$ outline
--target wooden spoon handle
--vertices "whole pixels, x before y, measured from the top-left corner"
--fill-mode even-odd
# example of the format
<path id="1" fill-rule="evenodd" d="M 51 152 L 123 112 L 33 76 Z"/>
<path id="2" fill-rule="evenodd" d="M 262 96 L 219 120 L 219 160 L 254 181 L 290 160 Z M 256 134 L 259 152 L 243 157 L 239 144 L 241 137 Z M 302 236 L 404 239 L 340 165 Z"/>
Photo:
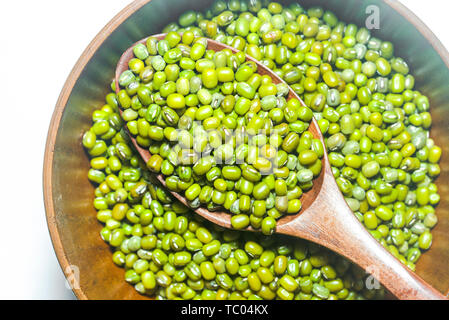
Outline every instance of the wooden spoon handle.
<path id="1" fill-rule="evenodd" d="M 298 218 L 278 227 L 277 232 L 307 239 L 324 246 L 351 260 L 372 275 L 366 283 L 368 289 L 374 288 L 376 283 L 374 279 L 378 280 L 387 289 L 398 298 L 411 300 L 420 299 L 424 300 L 443 299 L 447 298 L 406 267 L 377 241 L 371 235 L 357 219 L 343 198 L 333 176 L 328 161 L 324 168 L 325 176 L 321 190 L 313 204 L 303 213 Z"/>

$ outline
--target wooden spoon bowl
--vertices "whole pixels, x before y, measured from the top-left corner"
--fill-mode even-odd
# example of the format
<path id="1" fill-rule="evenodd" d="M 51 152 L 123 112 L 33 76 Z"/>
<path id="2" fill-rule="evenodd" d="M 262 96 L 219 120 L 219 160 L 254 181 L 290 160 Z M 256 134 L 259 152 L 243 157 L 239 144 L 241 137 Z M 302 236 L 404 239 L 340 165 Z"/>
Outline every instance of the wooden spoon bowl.
<path id="1" fill-rule="evenodd" d="M 232 228 L 231 223 L 231 214 L 227 211 L 216 211 L 212 212 L 202 206 L 194 210 L 200 215 L 210 221 L 226 228 Z M 302 208 L 300 213 L 307 209 L 313 204 L 324 180 L 325 170 L 322 170 L 319 176 L 314 179 L 314 188 L 303 194 L 301 198 Z M 134 57 L 133 48 L 137 44 L 141 43 L 145 44 L 148 38 L 145 38 L 127 49 L 118 62 L 115 76 L 116 84 L 116 90 L 117 94 L 121 90 L 118 80 L 121 74 L 128 69 L 128 62 Z M 285 83 L 279 76 L 255 59 L 247 55 L 246 57 L 247 61 L 252 61 L 256 63 L 257 67 L 257 73 L 261 75 L 267 75 L 271 77 L 274 84 Z M 228 49 L 235 53 L 239 51 L 234 48 L 208 38 L 208 45 L 207 49 L 218 52 L 224 49 Z M 141 147 L 133 136 L 127 131 L 134 147 L 135 147 L 142 159 L 147 163 L 152 154 L 146 149 Z M 323 149 L 325 149 L 324 140 L 316 120 L 312 119 L 309 130 L 313 135 L 315 139 L 320 139 L 323 144 Z M 294 219 L 297 215 L 287 215 L 278 220 L 278 229 L 280 225 L 287 224 Z M 176 192 L 170 192 L 173 196 L 184 204 L 188 206 L 188 202 L 184 196 Z M 290 89 L 287 97 L 287 101 L 292 98 L 296 98 L 304 105 L 304 103 L 294 91 Z M 165 179 L 162 174 L 155 175 L 162 185 L 166 186 Z M 166 34 L 160 34 L 152 36 L 160 41 L 165 38 Z M 327 164 L 323 156 L 322 163 L 323 167 Z M 246 230 L 255 231 L 250 226 Z M 122 113 L 121 108 L 118 112 Z M 279 233 L 286 233 L 277 231 Z"/>
<path id="2" fill-rule="evenodd" d="M 334 179 L 321 132 L 315 119 L 313 119 L 308 130 L 323 143 L 324 155 L 322 159 L 322 170 L 320 174 L 314 181 L 313 188 L 301 196 L 302 207 L 301 211 L 294 215 L 287 215 L 277 221 L 276 233 L 307 239 L 328 248 L 349 259 L 371 274 L 393 294 L 400 299 L 447 299 L 443 295 L 428 284 L 405 266 L 373 238 L 365 228 L 357 219 L 347 204 Z M 226 211 L 210 211 L 202 206 L 194 210 L 204 218 L 216 224 L 226 228 L 231 228 L 231 214 Z M 132 46 L 124 53 L 118 63 L 115 76 L 117 94 L 120 90 L 118 79 L 121 74 L 128 69 L 128 61 L 133 58 L 133 47 L 139 43 L 145 43 L 147 39 L 143 39 Z M 253 58 L 246 55 L 247 61 L 252 61 L 256 63 L 259 75 L 269 75 L 275 84 L 283 82 L 275 73 Z M 208 48 L 217 51 L 229 49 L 236 53 L 236 49 L 208 38 Z M 129 133 L 132 143 L 145 162 L 151 158 L 149 151 L 139 146 L 133 136 Z M 174 197 L 188 206 L 187 200 L 180 194 L 176 192 L 171 192 Z M 305 105 L 296 93 L 290 89 L 287 99 L 295 98 Z M 160 174 L 156 178 L 165 186 L 164 175 Z M 154 36 L 159 40 L 164 39 L 166 34 L 159 34 Z M 256 231 L 249 227 L 248 231 Z"/>

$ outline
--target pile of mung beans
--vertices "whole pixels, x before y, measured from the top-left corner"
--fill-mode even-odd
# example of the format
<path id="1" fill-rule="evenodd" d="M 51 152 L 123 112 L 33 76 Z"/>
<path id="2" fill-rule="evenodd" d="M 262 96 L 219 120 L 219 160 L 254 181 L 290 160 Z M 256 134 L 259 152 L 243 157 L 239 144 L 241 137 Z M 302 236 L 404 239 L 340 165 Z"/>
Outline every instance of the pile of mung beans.
<path id="1" fill-rule="evenodd" d="M 273 70 L 291 86 L 312 110 L 325 137 L 329 158 L 340 189 L 354 213 L 377 240 L 412 270 L 423 251 L 430 248 L 432 241 L 431 229 L 437 224 L 435 208 L 439 201 L 438 190 L 433 181 L 439 174 L 440 149 L 429 136 L 431 121 L 428 99 L 414 88 L 414 79 L 405 60 L 394 56 L 393 44 L 371 36 L 370 30 L 341 22 L 333 13 L 316 7 L 306 9 L 297 4 L 285 6 L 275 2 L 230 0 L 216 2 L 204 12 L 189 11 L 181 15 L 178 21 L 167 26 L 162 32 L 191 32 L 197 37 L 208 37 L 230 45 L 257 59 Z M 173 202 L 164 189 L 158 186 L 130 144 L 118 111 L 118 97 L 114 92 L 106 95 L 106 105 L 93 113 L 93 127 L 83 136 L 83 143 L 92 160 L 88 178 L 96 185 L 94 205 L 98 212 L 97 219 L 104 224 L 101 237 L 114 248 L 113 261 L 126 269 L 125 278 L 138 292 L 162 299 L 350 299 L 383 297 L 383 290 L 367 290 L 365 283 L 366 273 L 337 255 L 309 242 L 276 235 L 267 236 L 232 230 L 224 230 L 203 220 L 178 202 Z"/>
<path id="2" fill-rule="evenodd" d="M 125 268 L 125 279 L 139 293 L 160 299 L 228 299 L 232 300 L 249 299 L 254 300 L 269 299 L 302 300 L 383 298 L 383 288 L 368 290 L 365 285 L 366 275 L 362 270 L 336 254 L 313 243 L 278 235 L 265 236 L 257 233 L 223 229 L 206 221 L 190 209 L 171 197 L 153 176 L 148 174 L 148 170 L 137 153 L 132 149 L 118 112 L 118 105 L 115 93 L 109 93 L 106 98 L 107 104 L 93 114 L 94 126 L 83 136 L 83 143 L 91 159 L 91 168 L 88 174 L 90 180 L 96 185 L 94 206 L 97 211 L 97 218 L 104 226 L 100 233 L 103 240 L 113 248 L 112 260 L 116 265 Z M 98 124 L 107 120 L 112 130 L 98 130 Z"/>
<path id="3" fill-rule="evenodd" d="M 128 63 L 129 69 L 123 72 L 119 79 L 120 89 L 118 99 L 127 128 L 141 147 L 148 148 L 152 155 L 146 165 L 153 173 L 163 173 L 166 186 L 171 191 L 184 194 L 190 206 L 197 209 L 202 203 L 211 211 L 224 209 L 232 213 L 231 223 L 233 228 L 240 230 L 250 226 L 268 235 L 274 232 L 277 220 L 286 214 L 298 214 L 302 206 L 300 199 L 303 192 L 312 188 L 314 177 L 320 175 L 324 150 L 321 140 L 314 138 L 311 132 L 306 131 L 313 116 L 312 110 L 293 98 L 286 100 L 290 88 L 284 83 L 274 84 L 268 75 L 261 76 L 257 72 L 257 65 L 252 61 L 246 62 L 244 53 L 233 54 L 229 48 L 218 52 L 207 50 L 207 38 L 201 37 L 195 38 L 193 31 L 185 31 L 182 35 L 172 30 L 162 41 L 152 37 L 133 47 L 134 57 Z"/>

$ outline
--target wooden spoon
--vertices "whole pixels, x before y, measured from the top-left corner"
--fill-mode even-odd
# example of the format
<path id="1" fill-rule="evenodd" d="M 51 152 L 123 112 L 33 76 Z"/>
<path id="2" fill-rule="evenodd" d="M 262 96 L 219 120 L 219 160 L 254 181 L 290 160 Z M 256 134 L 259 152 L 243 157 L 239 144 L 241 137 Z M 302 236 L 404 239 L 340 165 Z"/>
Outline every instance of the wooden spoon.
<path id="1" fill-rule="evenodd" d="M 376 279 L 386 288 L 399 299 L 447 299 L 443 295 L 410 270 L 381 245 L 371 235 L 358 220 L 347 204 L 337 185 L 331 170 L 322 134 L 314 118 L 309 128 L 314 137 L 322 141 L 325 152 L 322 162 L 322 172 L 314 181 L 313 188 L 302 196 L 301 201 L 303 205 L 299 214 L 286 216 L 277 221 L 276 233 L 292 236 L 309 240 L 328 248 L 354 262 L 373 276 L 367 286 L 376 284 Z M 226 228 L 232 228 L 230 220 L 231 214 L 225 211 L 218 211 L 212 212 L 203 207 L 199 207 L 195 211 L 204 218 L 216 224 Z M 118 80 L 121 74 L 128 69 L 128 61 L 133 58 L 133 46 L 139 43 L 146 43 L 147 39 L 143 39 L 132 46 L 125 52 L 118 63 L 115 76 L 117 94 L 120 90 Z M 248 56 L 245 58 L 256 63 L 259 75 L 269 75 L 275 84 L 283 82 L 276 74 L 256 60 Z M 208 39 L 208 48 L 217 51 L 229 49 L 236 53 L 236 49 L 213 40 Z M 148 150 L 141 148 L 131 134 L 130 136 L 133 144 L 145 162 L 149 160 L 151 156 Z M 187 205 L 187 200 L 179 193 L 171 192 L 175 198 Z M 287 99 L 295 98 L 304 103 L 291 88 Z M 156 178 L 165 186 L 164 176 L 160 173 Z M 159 40 L 165 39 L 165 33 L 153 36 Z M 248 231 L 257 231 L 249 227 Z"/>

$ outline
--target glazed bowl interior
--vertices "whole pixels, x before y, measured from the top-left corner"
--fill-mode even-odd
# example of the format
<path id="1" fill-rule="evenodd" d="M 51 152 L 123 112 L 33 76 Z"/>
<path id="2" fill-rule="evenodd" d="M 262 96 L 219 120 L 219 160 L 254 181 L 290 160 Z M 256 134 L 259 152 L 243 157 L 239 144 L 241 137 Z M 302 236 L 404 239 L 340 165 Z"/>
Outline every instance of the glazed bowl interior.
<path id="1" fill-rule="evenodd" d="M 124 270 L 114 265 L 111 259 L 111 250 L 100 238 L 101 223 L 97 222 L 92 202 L 94 198 L 94 188 L 87 179 L 89 160 L 81 145 L 82 133 L 90 127 L 92 112 L 104 105 L 104 97 L 109 91 L 109 85 L 114 76 L 115 67 L 122 53 L 132 44 L 149 35 L 159 33 L 165 25 L 176 20 L 181 13 L 189 9 L 201 10 L 211 4 L 213 0 L 136 0 L 114 18 L 90 44 L 71 73 L 59 98 L 49 131 L 44 168 L 44 195 L 48 223 L 54 247 L 62 268 L 68 278 L 72 280 L 76 269 L 79 281 L 74 284 L 74 292 L 79 299 L 145 299 L 123 280 Z M 374 35 L 384 40 L 391 40 L 395 45 L 395 55 L 402 57 L 409 63 L 411 72 L 416 78 L 416 88 L 429 96 L 433 121 L 431 136 L 442 149 L 441 174 L 437 181 L 441 198 L 437 211 L 439 221 L 433 232 L 433 246 L 418 260 L 416 273 L 441 292 L 448 294 L 449 284 L 449 196 L 449 90 L 449 55 L 432 33 L 411 13 L 396 0 L 376 1 L 342 0 L 299 0 L 304 7 L 319 5 L 336 13 L 342 21 L 364 27 L 367 16 L 366 7 L 375 3 L 380 10 L 380 30 L 372 30 Z"/>

